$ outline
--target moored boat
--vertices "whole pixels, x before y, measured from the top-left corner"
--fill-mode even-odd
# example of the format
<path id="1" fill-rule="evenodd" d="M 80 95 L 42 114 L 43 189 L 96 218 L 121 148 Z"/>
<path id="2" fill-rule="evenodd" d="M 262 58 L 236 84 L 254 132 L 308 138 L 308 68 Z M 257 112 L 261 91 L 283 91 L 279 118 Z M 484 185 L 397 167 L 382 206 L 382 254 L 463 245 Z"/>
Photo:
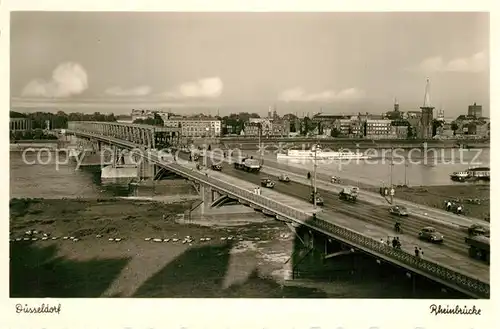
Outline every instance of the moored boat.
<path id="1" fill-rule="evenodd" d="M 288 150 L 284 153 L 278 153 L 277 156 L 278 159 L 313 159 L 315 158 L 319 160 L 331 159 L 332 160 L 350 160 L 365 159 L 369 159 L 370 157 L 360 152 L 353 152 L 348 150 L 330 151 L 324 151 L 318 146 L 315 151 L 314 147 L 309 150 L 298 150 L 292 149 Z"/>

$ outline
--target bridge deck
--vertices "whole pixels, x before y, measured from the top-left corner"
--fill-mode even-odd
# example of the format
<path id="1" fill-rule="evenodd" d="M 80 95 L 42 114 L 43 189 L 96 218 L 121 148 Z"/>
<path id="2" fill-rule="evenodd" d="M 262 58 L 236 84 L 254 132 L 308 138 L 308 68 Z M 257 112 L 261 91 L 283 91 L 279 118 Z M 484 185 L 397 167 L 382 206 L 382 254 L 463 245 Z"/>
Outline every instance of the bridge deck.
<path id="1" fill-rule="evenodd" d="M 203 169 L 199 171 L 206 173 L 209 177 L 221 180 L 228 183 L 232 184 L 249 191 L 253 191 L 257 187 L 261 187 L 261 195 L 272 198 L 274 200 L 290 207 L 302 210 L 302 211 L 311 213 L 316 212 L 322 208 L 315 209 L 312 204 L 306 202 L 302 200 L 295 198 L 276 192 L 271 189 L 265 188 L 247 181 L 238 179 L 234 177 L 227 175 L 222 172 L 215 171 L 208 169 Z M 195 170 L 196 164 L 191 162 L 189 162 L 182 165 Z"/>
<path id="2" fill-rule="evenodd" d="M 489 223 L 475 218 L 471 218 L 464 216 L 459 216 L 445 211 L 404 200 L 394 198 L 394 203 L 406 206 L 411 213 L 416 215 L 423 216 L 441 223 L 446 222 L 458 226 L 467 227 L 475 223 L 480 223 L 485 226 L 489 226 Z M 271 156 L 264 156 L 265 160 L 263 171 L 270 174 L 279 174 L 284 173 L 288 174 L 291 179 L 297 182 L 309 185 L 309 181 L 306 179 L 307 169 L 303 169 L 298 167 L 278 163 L 275 157 Z M 331 183 L 328 175 L 324 173 L 318 173 L 317 177 L 318 181 L 317 186 L 322 189 L 338 193 L 344 185 Z M 360 198 L 374 204 L 388 204 L 383 197 L 376 193 L 360 190 Z M 256 152 L 247 151 L 250 155 L 256 155 Z"/>
<path id="3" fill-rule="evenodd" d="M 424 258 L 483 281 L 489 282 L 490 270 L 488 265 L 476 260 L 472 259 L 443 246 L 433 244 L 420 240 L 416 237 L 405 234 L 398 235 L 402 245 L 402 249 L 410 254 L 413 254 L 415 246 L 421 247 L 424 253 Z M 325 209 L 321 211 L 321 219 L 326 220 L 332 223 L 346 227 L 373 239 L 377 241 L 384 240 L 395 235 L 393 230 L 368 223 L 359 219 L 353 218 L 334 211 Z M 269 189 L 261 188 L 262 195 L 270 197 L 275 200 L 307 212 L 315 212 L 314 206 L 302 200 L 287 196 Z M 209 169 L 201 169 L 210 177 L 222 180 L 248 190 L 252 191 L 257 185 L 251 183 L 225 174 L 222 172 L 213 171 Z M 195 170 L 196 164 L 189 162 L 184 165 Z"/>

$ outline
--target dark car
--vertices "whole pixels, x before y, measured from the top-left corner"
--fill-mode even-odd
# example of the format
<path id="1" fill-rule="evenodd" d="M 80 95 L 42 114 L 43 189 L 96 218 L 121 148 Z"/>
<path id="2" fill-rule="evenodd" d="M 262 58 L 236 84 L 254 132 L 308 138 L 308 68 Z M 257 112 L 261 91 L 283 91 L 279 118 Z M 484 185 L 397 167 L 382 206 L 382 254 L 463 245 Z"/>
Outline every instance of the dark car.
<path id="1" fill-rule="evenodd" d="M 396 205 L 389 208 L 389 210 L 390 214 L 400 216 L 408 216 L 408 212 L 406 207 L 398 205 Z"/>
<path id="2" fill-rule="evenodd" d="M 217 171 L 222 171 L 222 166 L 220 165 L 216 165 L 214 164 L 211 166 L 212 170 Z"/>
<path id="3" fill-rule="evenodd" d="M 272 180 L 268 178 L 265 178 L 261 180 L 261 186 L 268 188 L 274 188 L 275 184 Z"/>
<path id="4" fill-rule="evenodd" d="M 472 224 L 468 229 L 468 235 L 471 236 L 478 236 L 482 235 L 485 236 L 489 236 L 490 233 L 489 228 L 486 227 L 480 224 Z"/>
<path id="5" fill-rule="evenodd" d="M 443 243 L 444 241 L 444 237 L 441 233 L 437 232 L 435 228 L 429 226 L 421 229 L 419 233 L 419 239 L 425 240 L 434 243 Z"/>
<path id="6" fill-rule="evenodd" d="M 318 194 L 320 193 L 316 193 L 316 198 L 314 198 L 314 192 L 310 194 L 309 202 L 312 204 L 314 204 L 315 200 L 313 199 L 316 199 L 316 205 L 322 206 L 324 205 L 324 201 L 322 197 Z"/>

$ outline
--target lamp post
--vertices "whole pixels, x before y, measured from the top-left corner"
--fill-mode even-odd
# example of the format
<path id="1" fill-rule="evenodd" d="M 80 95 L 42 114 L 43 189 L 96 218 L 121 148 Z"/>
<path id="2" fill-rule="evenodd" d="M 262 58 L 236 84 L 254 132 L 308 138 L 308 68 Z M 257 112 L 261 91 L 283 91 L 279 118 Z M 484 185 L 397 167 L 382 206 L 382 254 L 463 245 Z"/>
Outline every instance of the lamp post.
<path id="1" fill-rule="evenodd" d="M 404 179 L 404 184 L 405 186 L 409 185 L 407 183 L 407 169 L 408 165 L 406 157 L 405 159 L 405 164 Z"/>
<path id="2" fill-rule="evenodd" d="M 314 150 L 314 156 L 313 175 L 313 194 L 314 208 L 318 207 L 317 206 L 316 200 L 317 188 L 316 177 L 317 179 L 317 148 L 318 144 L 316 142 Z"/>
<path id="3" fill-rule="evenodd" d="M 261 142 L 262 128 L 262 124 L 260 121 L 257 126 L 258 126 L 258 145 L 260 160 L 261 164 L 263 162 L 262 147 Z"/>
<path id="4" fill-rule="evenodd" d="M 391 146 L 391 155 L 390 172 L 390 203 L 393 204 L 394 189 L 393 188 L 393 169 L 394 163 L 393 159 L 394 153 L 393 155 L 394 150 Z"/>

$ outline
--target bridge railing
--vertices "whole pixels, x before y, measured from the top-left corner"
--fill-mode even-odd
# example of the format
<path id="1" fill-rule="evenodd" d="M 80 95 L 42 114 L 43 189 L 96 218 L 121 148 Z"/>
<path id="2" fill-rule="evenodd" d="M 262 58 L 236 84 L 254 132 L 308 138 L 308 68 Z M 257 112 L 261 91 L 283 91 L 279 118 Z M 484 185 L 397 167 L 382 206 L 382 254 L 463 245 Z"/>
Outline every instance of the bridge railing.
<path id="1" fill-rule="evenodd" d="M 228 183 L 205 175 L 190 168 L 187 168 L 181 165 L 173 163 L 163 164 L 171 169 L 174 169 L 187 176 L 191 176 L 199 181 L 226 191 L 235 196 L 265 207 L 269 210 L 276 211 L 292 219 L 305 220 L 309 219 L 312 216 L 303 211 L 275 201 L 269 198 L 258 195 L 240 187 Z"/>
<path id="2" fill-rule="evenodd" d="M 490 285 L 486 283 L 424 259 L 418 258 L 406 252 L 392 248 L 371 238 L 346 228 L 318 218 L 314 221 L 309 214 L 261 195 L 256 194 L 239 187 L 217 179 L 212 178 L 194 170 L 175 163 L 165 163 L 156 158 L 151 160 L 180 174 L 212 186 L 238 198 L 245 199 L 269 210 L 289 218 L 307 226 L 315 228 L 340 239 L 346 242 L 369 252 L 371 251 L 397 261 L 436 278 L 448 282 L 452 282 L 457 286 L 483 297 L 489 297 L 490 291 Z M 110 142 L 115 139 L 107 137 Z"/>
<path id="3" fill-rule="evenodd" d="M 353 231 L 326 221 L 320 219 L 308 223 L 309 226 L 315 226 L 353 243 L 389 257 L 402 263 L 426 273 L 447 282 L 452 282 L 458 286 L 463 288 L 468 291 L 473 292 L 482 297 L 489 297 L 490 291 L 490 285 L 486 283 L 424 259 L 418 258 L 413 255 L 398 249 L 392 247 Z"/>

